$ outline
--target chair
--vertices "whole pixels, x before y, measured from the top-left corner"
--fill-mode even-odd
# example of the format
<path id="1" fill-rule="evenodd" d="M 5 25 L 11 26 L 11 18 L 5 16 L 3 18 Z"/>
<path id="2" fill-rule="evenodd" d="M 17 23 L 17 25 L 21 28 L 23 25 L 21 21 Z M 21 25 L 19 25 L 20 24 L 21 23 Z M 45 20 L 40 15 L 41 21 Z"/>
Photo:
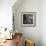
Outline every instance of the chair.
<path id="1" fill-rule="evenodd" d="M 26 40 L 25 42 L 25 46 L 35 46 L 35 43 L 31 40 Z"/>

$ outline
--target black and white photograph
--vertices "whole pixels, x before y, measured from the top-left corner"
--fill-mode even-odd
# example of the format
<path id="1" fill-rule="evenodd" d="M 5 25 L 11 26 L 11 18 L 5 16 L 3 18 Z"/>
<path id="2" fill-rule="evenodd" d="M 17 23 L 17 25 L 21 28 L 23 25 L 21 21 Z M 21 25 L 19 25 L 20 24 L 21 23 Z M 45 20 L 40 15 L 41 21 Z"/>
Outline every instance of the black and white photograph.
<path id="1" fill-rule="evenodd" d="M 33 14 L 24 14 L 23 17 L 23 24 L 33 24 Z"/>
<path id="2" fill-rule="evenodd" d="M 22 12 L 22 26 L 35 26 L 36 24 L 36 13 L 34 12 Z"/>

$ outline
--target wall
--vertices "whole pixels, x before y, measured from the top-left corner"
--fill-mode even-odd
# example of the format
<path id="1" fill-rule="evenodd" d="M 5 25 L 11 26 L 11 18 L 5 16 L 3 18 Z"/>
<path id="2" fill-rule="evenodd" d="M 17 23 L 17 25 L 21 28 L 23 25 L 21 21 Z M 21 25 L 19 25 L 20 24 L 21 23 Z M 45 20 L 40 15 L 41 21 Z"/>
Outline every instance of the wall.
<path id="1" fill-rule="evenodd" d="M 6 27 L 10 29 L 12 28 L 12 7 L 16 1 L 17 0 L 0 0 L 0 27 Z"/>
<path id="2" fill-rule="evenodd" d="M 15 27 L 16 30 L 17 28 L 18 32 L 23 32 L 23 36 L 25 40 L 26 38 L 29 39 L 34 40 L 36 45 L 37 46 L 41 46 L 41 32 L 40 25 L 41 27 L 40 22 L 41 17 L 40 19 L 41 15 L 40 17 L 41 13 L 41 1 L 39 0 L 23 0 L 22 3 L 21 2 L 19 6 L 18 4 L 17 8 L 15 4 L 13 9 L 15 22 L 14 21 Z M 21 12 L 36 12 L 36 27 L 22 27 L 21 24 Z M 18 0 L 18 2 L 19 2 L 19 1 Z"/>
<path id="3" fill-rule="evenodd" d="M 41 3 L 41 18 L 40 16 L 41 20 L 40 22 L 41 24 L 41 28 L 40 26 L 41 32 L 41 34 L 42 46 L 46 46 L 46 0 L 42 0 Z"/>

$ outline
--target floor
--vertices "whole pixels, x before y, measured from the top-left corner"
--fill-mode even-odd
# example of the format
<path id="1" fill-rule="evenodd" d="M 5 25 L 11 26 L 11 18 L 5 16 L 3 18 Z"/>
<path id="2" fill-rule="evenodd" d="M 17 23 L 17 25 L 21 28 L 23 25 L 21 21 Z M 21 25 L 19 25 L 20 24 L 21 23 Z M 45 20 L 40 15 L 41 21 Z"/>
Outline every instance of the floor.
<path id="1" fill-rule="evenodd" d="M 0 45 L 1 46 L 16 46 L 15 41 L 15 39 L 11 40 L 5 40 L 7 41 L 1 44 L 3 45 Z"/>
<path id="2" fill-rule="evenodd" d="M 4 39 L 0 39 L 0 44 L 1 42 L 0 46 L 22 46 L 23 42 L 22 44 L 23 39 L 22 41 L 22 36 L 21 35 L 23 34 L 19 33 L 16 33 L 12 38 L 14 39 L 9 40 Z M 5 42 L 3 42 L 5 40 L 7 41 Z M 1 43 L 2 41 L 3 43 Z"/>

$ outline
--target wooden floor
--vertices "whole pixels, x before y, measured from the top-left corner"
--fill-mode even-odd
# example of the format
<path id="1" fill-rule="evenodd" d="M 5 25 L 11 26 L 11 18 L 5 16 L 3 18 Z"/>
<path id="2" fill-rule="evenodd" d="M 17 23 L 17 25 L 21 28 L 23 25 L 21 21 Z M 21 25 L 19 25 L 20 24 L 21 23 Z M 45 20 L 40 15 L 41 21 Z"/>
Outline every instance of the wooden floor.
<path id="1" fill-rule="evenodd" d="M 20 43 L 22 43 L 21 40 L 22 42 L 22 36 L 21 35 L 23 34 L 19 33 L 16 33 L 13 37 L 12 35 L 12 40 L 7 40 L 5 39 L 7 41 L 0 45 L 1 46 L 16 46 L 17 45 L 18 46 L 18 44 L 16 44 L 16 41 L 18 43 L 19 40 L 19 42 L 19 46 L 20 45 L 22 46 L 22 44 L 21 45 Z M 0 42 L 3 41 L 5 40 L 3 39 L 0 39 Z"/>
<path id="2" fill-rule="evenodd" d="M 6 40 L 6 42 L 5 42 L 1 45 L 0 46 L 16 46 L 15 41 L 15 39 L 11 40 Z"/>

